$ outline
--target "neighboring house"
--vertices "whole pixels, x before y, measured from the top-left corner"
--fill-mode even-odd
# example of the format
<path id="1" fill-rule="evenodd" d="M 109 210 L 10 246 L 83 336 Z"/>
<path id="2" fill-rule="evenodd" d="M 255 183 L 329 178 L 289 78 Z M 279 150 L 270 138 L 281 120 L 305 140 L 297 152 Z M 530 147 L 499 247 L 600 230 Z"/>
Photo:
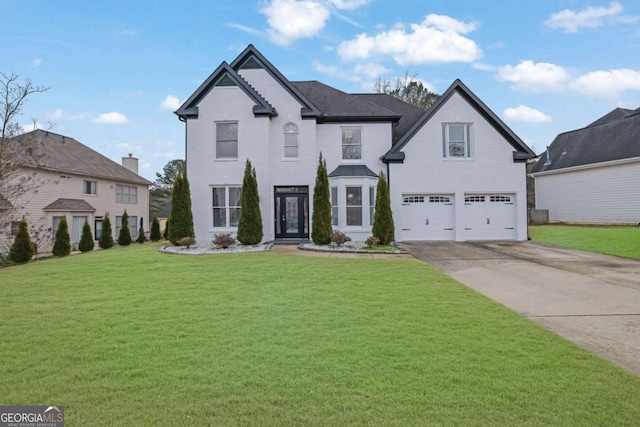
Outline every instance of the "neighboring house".
<path id="1" fill-rule="evenodd" d="M 523 240 L 527 238 L 526 213 L 525 162 L 535 154 L 460 81 L 456 80 L 430 109 L 425 111 L 385 94 L 348 94 L 316 81 L 289 81 L 251 44 L 230 64 L 223 62 L 175 113 L 186 123 L 186 161 L 191 190 L 196 240 L 209 242 L 217 233 L 236 232 L 240 210 L 240 195 L 246 158 L 256 168 L 265 240 L 309 239 L 313 193 L 319 154 L 327 160 L 334 229 L 339 229 L 356 240 L 364 240 L 371 235 L 378 173 L 382 171 L 388 175 L 397 240 L 471 240 L 502 239 Z"/>
<path id="2" fill-rule="evenodd" d="M 589 223 L 594 224 L 640 224 L 640 108 L 636 110 L 617 108 L 584 128 L 559 134 L 540 158 L 532 173 L 535 180 L 536 208 L 549 210 L 549 222 Z"/>
<path id="3" fill-rule="evenodd" d="M 127 210 L 132 237 L 136 239 L 141 219 L 148 230 L 148 186 L 152 183 L 137 174 L 138 160 L 130 155 L 122 160 L 123 166 L 116 163 L 72 138 L 42 130 L 37 130 L 12 138 L 12 149 L 22 150 L 20 175 L 33 177 L 29 191 L 12 201 L 12 205 L 1 213 L 11 215 L 11 225 L 0 233 L 0 248 L 6 248 L 13 241 L 19 222 L 23 217 L 27 220 L 32 234 L 37 233 L 32 239 L 37 241 L 39 252 L 50 251 L 60 221 L 63 216 L 67 219 L 72 243 L 79 242 L 85 219 L 89 222 L 95 239 L 99 239 L 105 214 L 109 213 L 115 240 L 119 233 L 123 212 Z M 0 200 L 0 210 L 6 201 Z"/>

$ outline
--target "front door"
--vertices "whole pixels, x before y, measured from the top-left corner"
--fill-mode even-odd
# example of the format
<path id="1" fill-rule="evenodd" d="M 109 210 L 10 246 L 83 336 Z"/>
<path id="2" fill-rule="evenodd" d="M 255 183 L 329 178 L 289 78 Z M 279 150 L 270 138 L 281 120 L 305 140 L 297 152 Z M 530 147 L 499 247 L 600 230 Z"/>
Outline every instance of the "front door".
<path id="1" fill-rule="evenodd" d="M 309 222 L 308 215 L 308 208 L 309 204 L 308 197 L 308 187 L 275 187 L 275 217 L 276 239 L 305 239 L 309 237 L 309 233 L 308 226 Z"/>

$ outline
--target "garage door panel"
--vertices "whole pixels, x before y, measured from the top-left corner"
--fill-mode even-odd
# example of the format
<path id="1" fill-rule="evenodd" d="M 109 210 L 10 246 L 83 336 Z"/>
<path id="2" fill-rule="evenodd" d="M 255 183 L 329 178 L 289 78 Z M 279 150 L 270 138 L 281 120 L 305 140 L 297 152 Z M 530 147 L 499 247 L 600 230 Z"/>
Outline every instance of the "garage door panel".
<path id="1" fill-rule="evenodd" d="M 454 223 L 454 199 L 452 195 L 439 195 L 419 194 L 417 195 L 403 195 L 403 202 L 401 210 L 401 220 L 400 218 L 402 240 L 454 240 L 455 236 Z"/>
<path id="2" fill-rule="evenodd" d="M 492 194 L 488 195 L 466 195 L 464 209 L 464 228 L 465 240 L 511 240 L 516 239 L 516 215 L 515 196 L 511 194 Z"/>

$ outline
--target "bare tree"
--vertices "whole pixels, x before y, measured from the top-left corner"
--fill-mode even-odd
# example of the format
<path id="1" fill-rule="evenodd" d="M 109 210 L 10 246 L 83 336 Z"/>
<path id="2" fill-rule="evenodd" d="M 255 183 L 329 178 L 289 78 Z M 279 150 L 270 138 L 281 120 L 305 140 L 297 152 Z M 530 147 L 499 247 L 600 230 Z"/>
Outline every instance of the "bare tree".
<path id="1" fill-rule="evenodd" d="M 17 121 L 29 96 L 35 93 L 46 92 L 48 88 L 41 86 L 35 86 L 29 79 L 21 81 L 16 73 L 7 74 L 0 72 L 0 208 L 0 253 L 5 250 L 3 242 L 10 239 L 2 239 L 2 234 L 8 231 L 8 226 L 13 219 L 14 213 L 20 206 L 18 200 L 25 195 L 32 194 L 37 188 L 38 184 L 35 172 L 26 171 L 22 166 L 29 163 L 29 158 L 33 156 L 33 151 L 23 149 L 13 138 L 23 132 Z"/>
<path id="2" fill-rule="evenodd" d="M 398 77 L 394 84 L 389 80 L 384 80 L 378 77 L 375 84 L 375 88 L 376 92 L 389 94 L 417 107 L 424 109 L 428 109 L 438 99 L 440 95 L 432 92 L 417 79 L 417 73 L 411 74 L 406 72 L 404 78 Z"/>

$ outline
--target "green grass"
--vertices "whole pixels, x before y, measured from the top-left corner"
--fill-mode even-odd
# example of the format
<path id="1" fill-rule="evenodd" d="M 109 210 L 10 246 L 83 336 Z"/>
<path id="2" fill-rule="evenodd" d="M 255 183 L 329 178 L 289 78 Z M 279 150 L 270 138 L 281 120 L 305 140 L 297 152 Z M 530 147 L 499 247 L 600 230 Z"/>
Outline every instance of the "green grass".
<path id="1" fill-rule="evenodd" d="M 640 417 L 640 380 L 461 285 L 417 260 L 383 260 L 297 257 L 266 253 L 184 256 L 157 253 L 155 245 L 148 244 L 36 262 L 0 270 L 0 405 L 65 405 L 67 426 L 168 425 L 316 426 L 501 425 L 636 425 Z"/>
<path id="2" fill-rule="evenodd" d="M 557 225 L 545 225 L 543 226 L 529 226 L 529 236 L 535 241 L 600 253 L 635 259 L 640 259 L 640 227 L 628 226 L 579 226 Z"/>

